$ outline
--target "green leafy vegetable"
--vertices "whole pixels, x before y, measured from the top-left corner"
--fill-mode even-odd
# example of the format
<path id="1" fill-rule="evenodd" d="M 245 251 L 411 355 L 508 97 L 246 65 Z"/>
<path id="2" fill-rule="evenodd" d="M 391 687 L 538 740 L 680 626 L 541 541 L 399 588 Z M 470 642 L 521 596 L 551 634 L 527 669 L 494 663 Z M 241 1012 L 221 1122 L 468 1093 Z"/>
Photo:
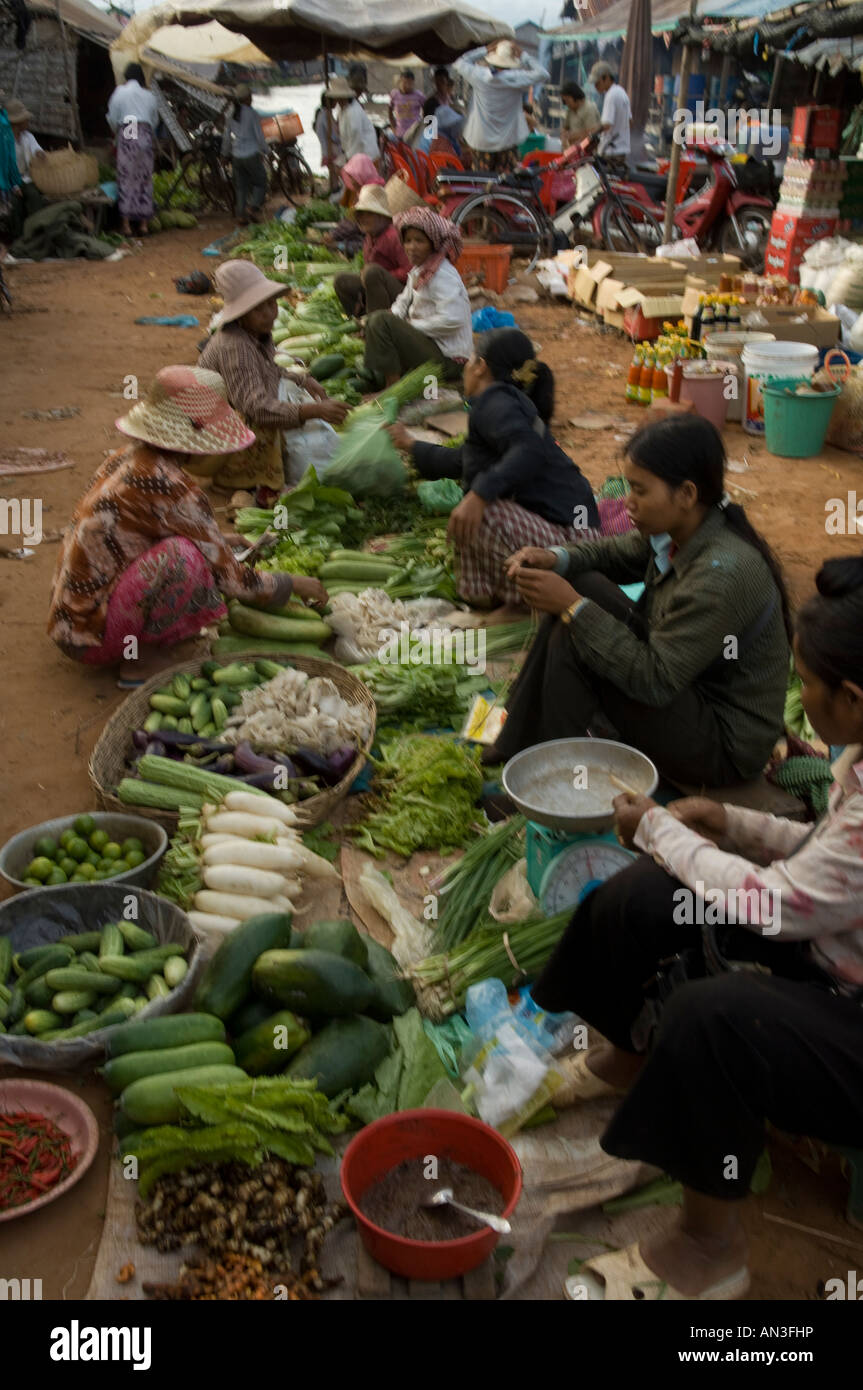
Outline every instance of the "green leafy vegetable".
<path id="1" fill-rule="evenodd" d="M 382 746 L 382 760 L 377 764 L 376 795 L 371 812 L 353 832 L 359 844 L 377 856 L 387 847 L 406 857 L 419 848 L 449 850 L 466 844 L 473 836 L 478 815 L 475 804 L 484 783 L 476 752 L 444 738 L 418 735 L 398 738 Z"/>
<path id="2" fill-rule="evenodd" d="M 347 1100 L 345 1107 L 349 1114 L 367 1123 L 396 1111 L 421 1107 L 433 1086 L 439 1081 L 447 1078 L 447 1073 L 435 1047 L 425 1032 L 422 1019 L 417 1009 L 413 1008 L 394 1020 L 395 1047 L 376 1070 L 374 1083 L 369 1083 Z"/>
<path id="3" fill-rule="evenodd" d="M 379 715 L 421 718 L 431 723 L 454 725 L 468 708 L 473 697 L 488 686 L 487 676 L 474 674 L 465 665 L 413 665 L 382 663 L 377 661 L 351 667 L 352 672 L 373 692 Z"/>

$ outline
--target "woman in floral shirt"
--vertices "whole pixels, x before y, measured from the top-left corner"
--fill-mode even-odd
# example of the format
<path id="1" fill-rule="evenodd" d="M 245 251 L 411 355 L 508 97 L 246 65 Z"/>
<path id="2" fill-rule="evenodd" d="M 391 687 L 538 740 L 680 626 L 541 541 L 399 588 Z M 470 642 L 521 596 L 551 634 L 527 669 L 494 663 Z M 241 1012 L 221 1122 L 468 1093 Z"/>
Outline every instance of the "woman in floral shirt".
<path id="1" fill-rule="evenodd" d="M 111 455 L 100 467 L 76 509 L 65 536 L 54 579 L 47 632 L 68 657 L 91 664 L 109 664 L 136 657 L 138 644 L 170 645 L 188 638 L 226 614 L 222 595 L 265 607 L 285 604 L 292 592 L 313 601 L 325 601 L 326 593 L 319 581 L 259 571 L 239 564 L 220 530 L 207 497 L 183 470 L 192 455 L 232 453 L 253 443 L 255 437 L 227 403 L 224 383 L 216 373 L 178 365 L 159 371 L 148 396 L 117 422 L 117 428 L 136 442 Z"/>
<path id="2" fill-rule="evenodd" d="M 601 1140 L 607 1153 L 656 1166 L 684 1184 L 683 1211 L 670 1230 L 637 1246 L 586 1263 L 573 1281 L 570 1297 L 717 1300 L 741 1298 L 748 1288 L 747 1247 L 739 1212 L 765 1144 L 765 1122 L 836 1145 L 863 1149 L 863 557 L 828 560 L 817 576 L 817 593 L 798 614 L 794 650 L 804 708 L 822 740 L 845 749 L 836 763 L 827 814 L 813 827 L 693 796 L 662 808 L 649 798 L 624 795 L 615 800 L 618 836 L 644 854 L 582 901 L 532 994 L 541 1009 L 573 1009 L 606 1039 L 566 1062 L 556 1104 L 619 1096 L 619 1104 Z"/>

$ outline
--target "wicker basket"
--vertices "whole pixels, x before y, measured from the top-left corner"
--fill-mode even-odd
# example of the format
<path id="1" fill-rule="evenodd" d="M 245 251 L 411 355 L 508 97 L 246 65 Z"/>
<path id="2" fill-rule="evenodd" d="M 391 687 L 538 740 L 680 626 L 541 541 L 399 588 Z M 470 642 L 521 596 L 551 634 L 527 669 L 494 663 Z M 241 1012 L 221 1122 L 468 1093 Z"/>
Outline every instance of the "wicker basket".
<path id="1" fill-rule="evenodd" d="M 37 189 L 47 197 L 52 198 L 70 197 L 98 184 L 99 178 L 98 160 L 94 156 L 75 151 L 69 144 L 65 149 L 34 154 L 30 166 L 30 175 Z"/>
<path id="2" fill-rule="evenodd" d="M 155 691 L 171 682 L 175 675 L 197 673 L 202 663 L 200 658 L 162 671 L 130 694 L 108 720 L 92 752 L 88 766 L 90 779 L 105 809 L 138 815 L 157 821 L 173 834 L 180 819 L 177 812 L 132 806 L 120 801 L 114 792 L 121 779 L 128 775 L 127 760 L 131 750 L 131 737 L 151 712 L 149 697 Z M 347 701 L 365 706 L 371 718 L 369 737 L 348 772 L 337 784 L 297 804 L 306 825 L 313 826 L 325 820 L 346 796 L 352 783 L 361 771 L 374 740 L 376 708 L 371 692 L 353 675 L 337 663 L 321 659 L 298 657 L 285 658 L 283 654 L 275 652 L 263 656 L 293 666 L 311 676 L 328 677 Z M 262 653 L 239 653 L 223 664 L 261 659 Z"/>
<path id="3" fill-rule="evenodd" d="M 385 185 L 385 192 L 390 210 L 393 215 L 410 210 L 415 207 L 423 207 L 428 205 L 399 174 L 394 174 Z"/>

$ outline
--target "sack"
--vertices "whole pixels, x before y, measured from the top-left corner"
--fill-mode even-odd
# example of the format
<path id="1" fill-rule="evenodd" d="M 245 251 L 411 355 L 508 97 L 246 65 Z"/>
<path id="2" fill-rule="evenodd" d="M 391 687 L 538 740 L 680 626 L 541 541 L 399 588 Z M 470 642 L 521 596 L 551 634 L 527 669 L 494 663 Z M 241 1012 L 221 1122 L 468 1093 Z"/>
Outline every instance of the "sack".
<path id="1" fill-rule="evenodd" d="M 834 446 L 863 456 L 863 363 L 853 367 L 835 403 L 825 441 Z M 814 381 L 832 386 L 832 380 L 824 370 L 816 374 Z"/>

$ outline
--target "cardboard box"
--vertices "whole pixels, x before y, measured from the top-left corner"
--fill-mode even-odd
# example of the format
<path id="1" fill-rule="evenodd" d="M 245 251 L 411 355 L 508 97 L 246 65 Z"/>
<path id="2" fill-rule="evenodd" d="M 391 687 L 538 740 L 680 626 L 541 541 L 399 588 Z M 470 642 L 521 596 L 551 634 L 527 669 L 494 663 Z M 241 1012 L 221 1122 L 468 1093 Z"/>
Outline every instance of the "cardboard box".
<path id="1" fill-rule="evenodd" d="M 743 310 L 743 319 L 747 317 L 747 312 L 758 312 L 767 322 L 752 326 L 759 331 L 773 332 L 778 340 L 804 342 L 822 348 L 835 346 L 839 339 L 841 324 L 839 318 L 820 307 L 809 308 L 778 305 L 774 306 L 754 306 Z M 745 331 L 747 325 L 743 322 L 740 327 Z"/>
<path id="2" fill-rule="evenodd" d="M 625 326 L 625 316 L 623 312 L 609 309 L 603 311 L 603 318 L 606 325 L 612 327 L 624 330 Z"/>
<path id="3" fill-rule="evenodd" d="M 794 108 L 790 138 L 790 145 L 814 150 L 821 149 L 831 152 L 838 150 L 842 123 L 841 111 L 837 107 L 807 105 Z"/>
<path id="4" fill-rule="evenodd" d="M 619 310 L 618 296 L 627 288 L 624 281 L 616 279 L 612 276 L 608 276 L 600 282 L 596 296 L 596 311 L 603 313 L 607 309 L 614 311 Z"/>
<path id="5" fill-rule="evenodd" d="M 700 277 L 710 289 L 718 285 L 720 276 L 724 274 L 737 275 L 742 274 L 742 264 L 739 256 L 731 254 L 717 254 L 712 256 L 702 256 L 690 258 L 681 258 L 672 262 L 676 267 L 682 267 L 687 281 L 692 277 Z"/>

